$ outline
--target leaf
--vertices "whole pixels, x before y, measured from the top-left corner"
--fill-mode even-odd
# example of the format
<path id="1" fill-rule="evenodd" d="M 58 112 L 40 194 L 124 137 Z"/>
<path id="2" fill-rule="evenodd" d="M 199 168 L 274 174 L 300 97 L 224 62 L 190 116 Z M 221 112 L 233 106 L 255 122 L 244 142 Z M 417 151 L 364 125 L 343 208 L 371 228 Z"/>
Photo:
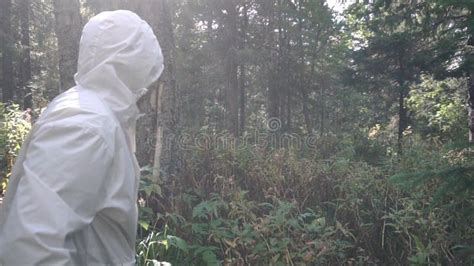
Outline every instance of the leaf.
<path id="1" fill-rule="evenodd" d="M 168 240 L 170 245 L 175 247 L 181 250 L 181 251 L 188 252 L 188 246 L 185 240 L 182 239 L 176 236 L 167 235 L 167 240 Z"/>
<path id="2" fill-rule="evenodd" d="M 148 230 L 149 226 L 149 223 L 145 221 L 141 220 L 139 220 L 138 223 L 144 230 Z"/>
<path id="3" fill-rule="evenodd" d="M 338 221 L 336 221 L 336 229 L 340 230 L 346 237 L 350 236 L 352 239 L 357 240 L 355 236 L 348 230 L 342 226 L 342 224 Z"/>
<path id="4" fill-rule="evenodd" d="M 153 215 L 154 213 L 152 209 L 148 207 L 140 207 L 140 210 L 141 212 Z"/>
<path id="5" fill-rule="evenodd" d="M 153 184 L 152 187 L 152 191 L 158 195 L 158 196 L 163 197 L 162 192 L 160 185 L 156 184 Z"/>
<path id="6" fill-rule="evenodd" d="M 193 218 L 207 218 L 207 214 L 211 207 L 208 201 L 203 201 L 193 208 L 193 210 L 192 214 Z"/>
<path id="7" fill-rule="evenodd" d="M 169 241 L 166 239 L 158 241 L 159 244 L 164 245 L 166 250 L 168 250 L 169 246 Z"/>
<path id="8" fill-rule="evenodd" d="M 220 265 L 220 264 L 216 256 L 213 251 L 207 250 L 203 252 L 201 256 L 203 261 L 207 264 L 205 265 Z"/>
<path id="9" fill-rule="evenodd" d="M 236 243 L 237 239 L 235 239 L 232 241 L 225 239 L 223 239 L 224 244 L 225 243 L 232 248 L 235 249 L 237 245 Z"/>

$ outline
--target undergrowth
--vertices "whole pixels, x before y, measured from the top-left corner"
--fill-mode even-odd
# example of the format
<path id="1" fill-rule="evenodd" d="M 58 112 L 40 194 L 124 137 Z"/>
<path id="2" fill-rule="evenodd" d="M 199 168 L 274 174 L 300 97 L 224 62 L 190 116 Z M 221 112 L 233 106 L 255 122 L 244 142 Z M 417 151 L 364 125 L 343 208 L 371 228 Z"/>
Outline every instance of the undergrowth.
<path id="1" fill-rule="evenodd" d="M 347 139 L 335 145 L 333 153 L 315 151 L 311 153 L 285 149 L 265 149 L 249 145 L 233 149 L 196 149 L 188 152 L 185 168 L 176 176 L 168 177 L 166 183 L 154 184 L 147 179 L 148 171 L 144 171 L 141 192 L 141 237 L 138 243 L 139 265 L 150 265 L 154 261 L 168 261 L 177 265 L 283 265 L 404 264 L 420 265 L 433 264 L 469 265 L 474 263 L 474 227 L 473 165 L 470 159 L 470 149 L 466 146 L 452 147 L 422 140 L 418 137 L 410 136 L 403 157 L 395 157 L 385 150 L 389 147 L 372 139 L 351 147 L 353 140 Z M 365 149 L 361 145 L 380 148 L 371 156 L 380 156 L 376 165 L 370 164 L 358 155 L 357 149 Z"/>
<path id="2" fill-rule="evenodd" d="M 152 169 L 144 168 L 139 193 L 139 229 L 136 249 L 138 265 L 158 265 L 162 260 L 177 265 L 432 265 L 474 265 L 474 164 L 472 160 L 472 147 L 462 143 L 443 143 L 435 139 L 426 140 L 415 134 L 406 135 L 404 153 L 401 157 L 392 149 L 393 144 L 380 127 L 373 127 L 366 138 L 361 134 L 339 136 L 327 135 L 316 141 L 318 149 L 264 148 L 258 145 L 244 144 L 229 149 L 210 144 L 205 148 L 187 150 L 184 156 L 184 166 L 176 175 L 168 176 L 158 183 L 151 181 Z M 17 106 L 0 107 L 0 120 L 2 124 L 0 134 L 1 149 L 0 157 L 2 176 L 7 177 L 15 157 L 30 127 L 29 114 L 19 111 Z M 8 179 L 2 178 L 2 191 Z"/>
<path id="3" fill-rule="evenodd" d="M 9 176 L 13 167 L 14 162 L 23 142 L 31 128 L 31 119 L 29 111 L 21 111 L 18 105 L 13 104 L 5 106 L 4 104 L 0 103 L 0 197 L 6 189 Z"/>

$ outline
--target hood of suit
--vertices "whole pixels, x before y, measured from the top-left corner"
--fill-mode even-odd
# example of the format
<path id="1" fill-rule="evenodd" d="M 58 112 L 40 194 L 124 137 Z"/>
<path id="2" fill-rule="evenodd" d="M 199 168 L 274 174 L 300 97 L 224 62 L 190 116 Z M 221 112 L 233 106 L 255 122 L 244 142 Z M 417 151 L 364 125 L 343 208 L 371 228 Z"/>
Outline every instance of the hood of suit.
<path id="1" fill-rule="evenodd" d="M 147 92 L 146 88 L 159 78 L 163 70 L 163 58 L 160 46 L 150 26 L 136 14 L 130 11 L 122 10 L 103 12 L 95 16 L 85 25 L 80 42 L 78 65 L 78 70 L 74 77 L 76 84 L 80 89 L 93 91 L 109 107 L 126 131 L 135 130 L 135 122 L 139 114 L 136 101 Z"/>

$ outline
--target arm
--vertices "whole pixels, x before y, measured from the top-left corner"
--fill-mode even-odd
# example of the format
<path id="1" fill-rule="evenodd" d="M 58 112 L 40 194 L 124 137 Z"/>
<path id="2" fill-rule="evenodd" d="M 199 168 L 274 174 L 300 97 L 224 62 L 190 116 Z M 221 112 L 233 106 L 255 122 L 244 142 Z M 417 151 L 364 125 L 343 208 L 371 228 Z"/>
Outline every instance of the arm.
<path id="1" fill-rule="evenodd" d="M 35 133 L 26 151 L 26 156 L 22 165 L 23 171 L 10 206 L 3 228 L 0 228 L 0 264 L 11 265 L 60 265 L 71 264 L 70 251 L 65 247 L 66 239 L 70 234 L 90 224 L 101 207 L 105 194 L 105 181 L 108 169 L 112 161 L 112 157 L 102 137 L 91 129 L 75 125 L 68 126 L 60 125 L 47 125 L 39 128 Z"/>

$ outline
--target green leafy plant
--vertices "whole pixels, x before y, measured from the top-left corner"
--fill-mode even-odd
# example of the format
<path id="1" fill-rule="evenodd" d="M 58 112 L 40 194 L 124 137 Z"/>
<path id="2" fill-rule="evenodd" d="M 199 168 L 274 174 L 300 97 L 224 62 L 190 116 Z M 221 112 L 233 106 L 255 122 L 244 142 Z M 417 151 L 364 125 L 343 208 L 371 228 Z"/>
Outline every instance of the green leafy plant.
<path id="1" fill-rule="evenodd" d="M 0 193 L 6 189 L 8 178 L 11 172 L 14 162 L 23 142 L 31 128 L 31 119 L 30 114 L 26 111 L 21 111 L 18 105 L 13 104 L 6 106 L 0 103 L 0 157 L 1 171 Z"/>

